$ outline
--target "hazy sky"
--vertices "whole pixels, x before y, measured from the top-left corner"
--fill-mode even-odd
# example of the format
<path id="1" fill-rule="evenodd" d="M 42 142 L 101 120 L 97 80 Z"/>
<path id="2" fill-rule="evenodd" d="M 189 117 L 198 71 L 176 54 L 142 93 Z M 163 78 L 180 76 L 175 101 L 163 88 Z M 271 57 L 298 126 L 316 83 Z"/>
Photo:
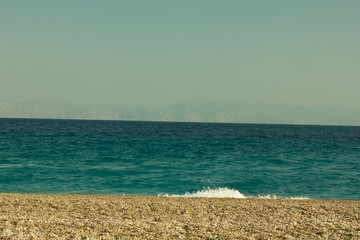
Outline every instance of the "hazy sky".
<path id="1" fill-rule="evenodd" d="M 192 0 L 114 1 L 65 1 L 21 1 L 0 1 L 0 100 L 21 101 L 40 98 L 69 103 L 96 104 L 120 104 L 130 106 L 163 105 L 192 101 L 202 101 L 260 103 L 285 103 L 309 106 L 336 105 L 360 111 L 360 0 L 334 1 L 287 1 L 229 1 Z"/>

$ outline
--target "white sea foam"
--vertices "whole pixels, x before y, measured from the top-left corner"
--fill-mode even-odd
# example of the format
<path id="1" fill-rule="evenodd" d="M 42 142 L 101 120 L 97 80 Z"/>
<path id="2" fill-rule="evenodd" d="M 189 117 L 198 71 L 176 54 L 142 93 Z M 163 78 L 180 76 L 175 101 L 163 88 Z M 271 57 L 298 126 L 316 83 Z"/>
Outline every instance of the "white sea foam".
<path id="1" fill-rule="evenodd" d="M 203 197 L 222 198 L 246 198 L 244 195 L 237 190 L 231 189 L 224 187 L 216 188 L 212 188 L 208 187 L 196 192 L 191 193 L 187 192 L 185 194 L 177 195 L 178 194 L 170 195 L 166 194 L 161 196 L 178 197 Z"/>
<path id="2" fill-rule="evenodd" d="M 226 187 L 212 188 L 208 187 L 201 190 L 194 192 L 191 193 L 187 192 L 184 194 L 175 194 L 171 195 L 167 194 L 161 194 L 158 196 L 179 197 L 199 197 L 220 198 L 251 198 L 270 199 L 294 199 L 299 200 L 304 199 L 308 199 L 310 198 L 298 196 L 300 197 L 285 197 L 274 195 L 270 195 L 246 196 L 237 190 L 228 188 Z"/>
<path id="3" fill-rule="evenodd" d="M 255 198 L 266 199 L 287 199 L 302 200 L 310 199 L 311 198 L 301 196 L 287 197 L 280 196 L 274 195 L 259 195 Z"/>

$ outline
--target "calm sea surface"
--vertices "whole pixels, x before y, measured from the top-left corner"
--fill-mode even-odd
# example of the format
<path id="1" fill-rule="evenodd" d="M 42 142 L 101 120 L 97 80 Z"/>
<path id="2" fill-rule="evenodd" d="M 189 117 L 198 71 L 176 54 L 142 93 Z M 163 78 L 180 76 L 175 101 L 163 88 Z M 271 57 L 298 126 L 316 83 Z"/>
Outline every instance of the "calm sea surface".
<path id="1" fill-rule="evenodd" d="M 42 193 L 156 195 L 256 197 L 257 196 L 286 197 L 305 197 L 317 199 L 333 199 L 360 200 L 360 127 L 241 124 L 154 122 L 120 121 L 54 120 L 26 119 L 0 119 L 0 192 L 25 193 Z"/>

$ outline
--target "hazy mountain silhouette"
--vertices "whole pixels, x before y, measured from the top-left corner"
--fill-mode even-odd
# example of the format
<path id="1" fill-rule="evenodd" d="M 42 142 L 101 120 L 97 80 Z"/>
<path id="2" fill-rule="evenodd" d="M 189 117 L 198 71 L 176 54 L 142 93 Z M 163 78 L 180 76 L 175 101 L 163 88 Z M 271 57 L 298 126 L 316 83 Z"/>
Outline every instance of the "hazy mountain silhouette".
<path id="1" fill-rule="evenodd" d="M 268 123 L 291 124 L 322 124 L 345 125 L 360 125 L 360 112 L 352 112 L 342 108 L 329 106 L 313 108 L 308 108 L 294 105 L 254 104 L 241 103 L 243 104 L 226 103 L 204 102 L 196 102 L 184 103 L 167 106 L 158 106 L 142 108 L 131 108 L 119 105 L 90 105 L 68 104 L 60 103 L 44 100 L 34 100 L 26 102 L 18 103 L 0 101 L 0 117 L 21 118 L 46 118 L 69 119 L 89 119 L 124 120 L 161 121 L 180 121 L 203 122 L 222 122 L 245 123 Z"/>

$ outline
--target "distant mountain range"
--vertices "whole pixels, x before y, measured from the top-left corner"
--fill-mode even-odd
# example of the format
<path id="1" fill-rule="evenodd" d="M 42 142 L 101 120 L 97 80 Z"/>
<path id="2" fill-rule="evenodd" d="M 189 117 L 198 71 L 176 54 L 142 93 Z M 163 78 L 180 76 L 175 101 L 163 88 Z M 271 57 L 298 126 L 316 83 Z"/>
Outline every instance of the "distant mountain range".
<path id="1" fill-rule="evenodd" d="M 158 106 L 142 108 L 132 108 L 124 106 L 108 105 L 84 105 L 59 103 L 45 100 L 34 100 L 20 103 L 0 101 L 0 117 L 13 118 L 45 118 L 68 119 L 90 119 L 113 120 L 166 121 L 205 122 L 258 123 L 299 124 L 349 125 L 360 125 L 360 112 L 353 112 L 337 107 L 326 107 L 308 108 L 294 105 L 248 104 L 244 103 L 240 104 L 205 102 L 195 102 L 178 104 L 167 106 Z"/>

